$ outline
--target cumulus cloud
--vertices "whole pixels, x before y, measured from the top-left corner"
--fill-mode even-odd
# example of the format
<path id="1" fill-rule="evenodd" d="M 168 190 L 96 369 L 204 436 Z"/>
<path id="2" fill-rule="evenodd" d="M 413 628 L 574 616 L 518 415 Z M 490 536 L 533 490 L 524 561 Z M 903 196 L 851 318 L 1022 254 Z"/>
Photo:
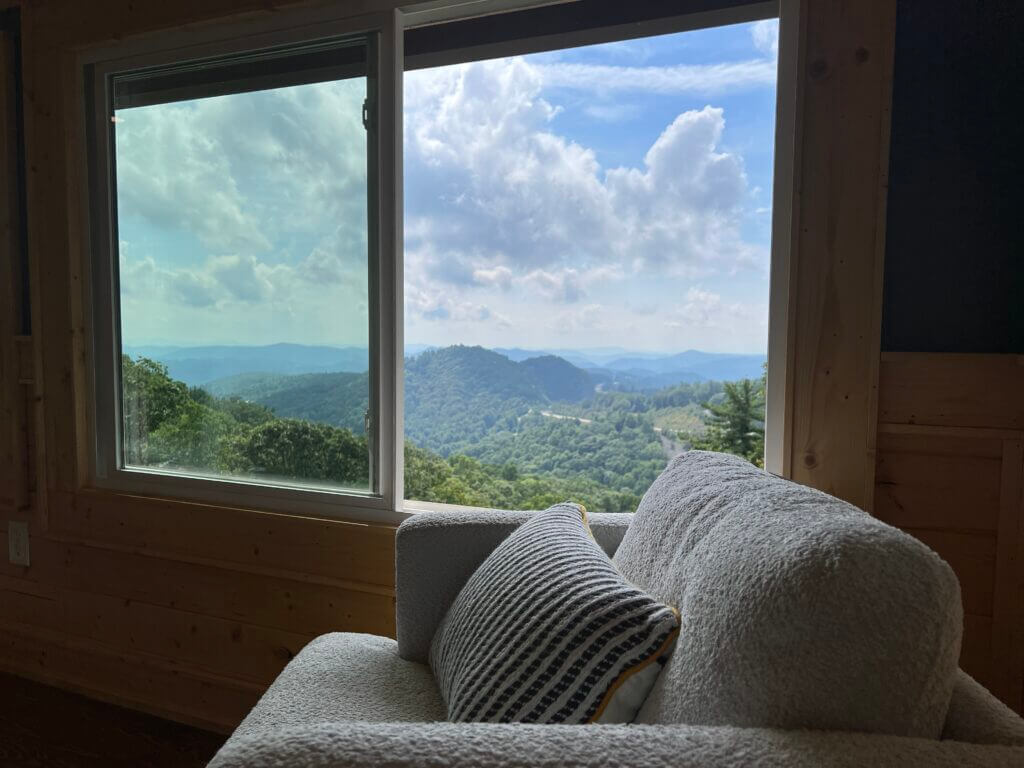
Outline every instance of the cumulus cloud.
<path id="1" fill-rule="evenodd" d="M 541 97 L 547 71 L 519 58 L 469 64 L 410 74 L 407 90 L 411 102 L 406 117 L 407 260 L 422 259 L 425 274 L 440 283 L 469 285 L 501 265 L 522 276 L 536 272 L 533 284 L 560 269 L 585 270 L 608 264 L 653 264 L 680 274 L 734 269 L 756 260 L 756 249 L 742 241 L 739 222 L 749 191 L 741 156 L 719 147 L 726 120 L 722 109 L 709 106 L 680 114 L 651 146 L 641 167 L 602 169 L 593 151 L 550 130 L 558 109 Z"/>
<path id="2" fill-rule="evenodd" d="M 614 317 L 620 328 L 630 321 L 607 300 L 610 286 L 635 278 L 692 280 L 731 274 L 767 263 L 765 248 L 745 241 L 741 226 L 752 196 L 742 157 L 722 142 L 728 115 L 714 104 L 715 94 L 773 84 L 778 29 L 756 24 L 750 33 L 763 59 L 711 65 L 621 66 L 512 58 L 407 73 L 405 93 L 405 259 L 407 316 L 427 322 L 510 328 L 528 322 L 565 331 L 599 330 Z M 195 343 L 210 341 L 215 334 L 331 343 L 335 327 L 365 332 L 367 276 L 366 136 L 360 120 L 363 86 L 356 80 L 119 111 L 117 129 L 119 217 L 132 248 L 123 249 L 121 271 L 126 323 L 149 330 L 161 323 L 187 325 Z M 626 93 L 699 95 L 698 108 L 678 111 L 634 165 L 605 168 L 594 150 L 560 131 L 562 109 L 576 109 L 606 123 L 630 118 L 639 107 L 623 100 Z M 665 322 L 684 322 L 708 302 L 689 296 Z M 622 60 L 643 63 L 645 57 L 621 45 Z M 540 302 L 554 307 L 540 319 L 528 315 Z M 567 89 L 589 95 L 563 99 Z"/>
<path id="3" fill-rule="evenodd" d="M 159 230 L 186 230 L 195 235 L 205 247 L 216 250 L 228 250 L 239 247 L 268 250 L 271 242 L 261 230 L 260 220 L 246 209 L 245 196 L 235 181 L 222 142 L 211 139 L 202 123 L 202 107 L 175 104 L 135 109 L 120 117 L 117 128 L 117 181 L 119 218 L 138 216 Z"/>
<path id="4" fill-rule="evenodd" d="M 126 256 L 122 247 L 121 282 L 125 338 L 161 338 L 168 324 L 190 344 L 221 340 L 296 340 L 355 344 L 366 337 L 367 273 L 367 200 L 366 133 L 361 121 L 365 82 L 356 79 L 118 111 L 117 132 L 119 230 L 131 243 Z"/>

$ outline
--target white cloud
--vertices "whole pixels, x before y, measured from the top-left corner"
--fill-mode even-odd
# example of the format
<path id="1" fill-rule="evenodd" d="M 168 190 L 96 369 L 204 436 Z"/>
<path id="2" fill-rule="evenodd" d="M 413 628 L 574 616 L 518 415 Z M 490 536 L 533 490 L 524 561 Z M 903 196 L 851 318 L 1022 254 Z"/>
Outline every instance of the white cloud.
<path id="1" fill-rule="evenodd" d="M 579 276 L 579 272 L 574 269 L 564 269 L 554 272 L 537 269 L 524 276 L 521 280 L 522 284 L 529 290 L 537 291 L 542 295 L 551 300 L 568 303 L 574 303 L 585 295 Z"/>
<path id="2" fill-rule="evenodd" d="M 622 92 L 635 93 L 717 95 L 727 92 L 775 85 L 776 65 L 772 59 L 755 59 L 746 61 L 696 65 L 655 66 L 637 67 L 563 62 L 539 65 L 538 70 L 545 87 L 571 88 L 601 94 Z"/>
<path id="3" fill-rule="evenodd" d="M 739 335 L 749 332 L 750 328 L 767 330 L 768 309 L 766 304 L 750 304 L 724 300 L 720 294 L 698 287 L 690 287 L 687 292 L 682 304 L 665 315 L 664 324 L 670 328 L 685 328 L 702 333 L 713 331 L 735 332 Z"/>
<path id="4" fill-rule="evenodd" d="M 617 123 L 629 121 L 639 116 L 640 112 L 639 108 L 636 104 L 621 102 L 588 104 L 582 109 L 586 115 L 598 121 L 608 123 Z"/>
<path id="5" fill-rule="evenodd" d="M 121 282 L 125 339 L 153 339 L 174 333 L 182 343 L 302 341 L 312 343 L 365 343 L 367 336 L 367 236 L 366 133 L 360 120 L 366 85 L 357 79 L 118 111 L 117 132 L 119 230 L 131 244 L 122 249 Z"/>
<path id="6" fill-rule="evenodd" d="M 405 291 L 405 305 L 406 313 L 430 321 L 451 321 L 456 323 L 471 322 L 487 322 L 497 327 L 508 327 L 511 323 L 508 317 L 493 311 L 485 304 L 458 299 L 448 294 L 426 291 L 411 287 Z"/>
<path id="7" fill-rule="evenodd" d="M 625 93 L 710 94 L 773 83 L 775 66 L 769 59 L 720 65 L 663 67 L 584 65 L 513 58 L 408 73 L 405 87 L 406 243 L 406 307 L 413 342 L 418 322 L 445 329 L 452 339 L 496 344 L 486 329 L 502 328 L 600 334 L 631 329 L 636 317 L 626 302 L 644 303 L 628 286 L 634 278 L 680 283 L 739 273 L 766 264 L 766 250 L 745 240 L 740 228 L 752 196 L 741 156 L 722 144 L 727 115 L 714 105 L 680 112 L 633 167 L 603 168 L 594 149 L 559 133 L 558 87 L 587 93 L 566 103 L 606 122 L 628 118 L 635 107 L 624 101 Z M 118 112 L 119 204 L 125 245 L 121 268 L 126 337 L 151 339 L 170 331 L 186 343 L 301 341 L 312 343 L 358 343 L 366 334 L 367 275 L 365 134 L 360 121 L 362 93 L 356 82 L 349 81 Z M 654 313 L 649 323 L 688 322 L 703 304 L 690 296 L 670 313 Z M 621 307 L 614 291 L 622 285 Z"/>
<path id="8" fill-rule="evenodd" d="M 768 19 L 756 22 L 751 28 L 752 40 L 755 46 L 759 51 L 776 59 L 778 55 L 779 24 L 778 19 Z"/>
<path id="9" fill-rule="evenodd" d="M 600 331 L 608 327 L 609 312 L 607 308 L 598 303 L 584 305 L 577 309 L 567 310 L 557 313 L 549 326 L 549 330 L 560 335 L 571 335 L 584 331 L 589 332 Z"/>
<path id="10" fill-rule="evenodd" d="M 611 265 L 582 271 L 572 268 L 562 268 L 552 271 L 536 269 L 518 278 L 517 283 L 525 288 L 527 292 L 535 292 L 548 300 L 564 303 L 575 303 L 586 297 L 590 286 L 594 284 L 622 277 L 622 272 L 617 266 Z"/>
<path id="11" fill-rule="evenodd" d="M 158 229 L 190 231 L 205 247 L 215 250 L 230 250 L 241 247 L 265 250 L 270 248 L 270 242 L 261 229 L 259 219 L 246 209 L 245 196 L 234 180 L 222 142 L 211 139 L 202 122 L 201 107 L 173 104 L 122 111 L 117 128 L 117 176 L 119 217 L 139 216 Z"/>
<path id="12" fill-rule="evenodd" d="M 478 284 L 488 286 L 497 286 L 507 291 L 511 286 L 513 274 L 511 269 L 505 266 L 497 266 L 490 269 L 477 269 L 473 271 L 473 280 Z"/>
<path id="13" fill-rule="evenodd" d="M 663 284 L 752 271 L 762 275 L 768 249 L 745 241 L 740 227 L 752 201 L 742 157 L 721 146 L 727 115 L 713 105 L 682 112 L 664 128 L 637 167 L 602 168 L 593 150 L 553 131 L 559 108 L 544 91 L 552 71 L 586 86 L 581 69 L 508 58 L 409 73 L 406 80 L 406 287 L 410 337 L 438 339 L 428 328 L 417 326 L 417 318 L 428 320 L 433 329 L 443 317 L 448 339 L 483 338 L 475 305 L 482 304 L 511 318 L 522 334 L 575 333 L 577 339 L 614 331 L 619 337 L 633 328 L 663 326 L 656 313 L 638 325 L 638 315 L 609 303 L 611 286 L 622 283 L 627 291 L 633 278 L 656 278 Z M 662 80 L 682 88 L 684 70 L 677 68 Z M 613 67 L 600 74 L 635 76 L 641 69 Z M 775 66 L 763 66 L 756 77 L 772 83 Z M 551 305 L 571 304 L 575 307 L 551 314 Z M 644 302 L 635 292 L 620 299 Z"/>
<path id="14" fill-rule="evenodd" d="M 539 269 L 588 269 L 607 264 L 654 264 L 678 274 L 703 274 L 710 270 L 729 271 L 756 260 L 757 249 L 743 242 L 738 225 L 749 190 L 741 157 L 718 148 L 726 121 L 722 109 L 710 107 L 681 113 L 650 148 L 642 168 L 602 169 L 592 150 L 551 132 L 551 120 L 558 110 L 540 96 L 544 81 L 539 68 L 517 59 L 475 63 L 410 74 L 406 83 L 410 106 L 406 114 L 406 227 L 407 262 L 421 257 L 427 262 L 424 272 L 439 283 L 472 284 L 475 276 L 502 266 L 521 276 Z"/>
<path id="15" fill-rule="evenodd" d="M 229 255 L 216 257 L 208 263 L 207 270 L 224 289 L 227 294 L 241 301 L 248 302 L 258 302 L 268 300 L 274 293 L 274 284 L 270 275 L 275 271 L 252 256 Z M 278 271 L 289 269 L 282 266 Z"/>

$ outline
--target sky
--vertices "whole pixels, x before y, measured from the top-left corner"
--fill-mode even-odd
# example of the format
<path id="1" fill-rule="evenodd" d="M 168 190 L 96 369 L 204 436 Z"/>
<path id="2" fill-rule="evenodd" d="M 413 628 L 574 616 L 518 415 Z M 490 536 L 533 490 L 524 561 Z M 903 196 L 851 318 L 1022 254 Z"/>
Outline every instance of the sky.
<path id="1" fill-rule="evenodd" d="M 648 351 L 765 352 L 767 336 L 771 188 L 778 22 L 762 22 L 410 72 L 404 82 L 405 248 L 405 343 L 585 349 L 612 346 Z M 122 332 L 124 345 L 292 344 L 367 345 L 366 138 L 360 119 L 366 80 L 356 79 L 121 110 L 115 116 Z"/>

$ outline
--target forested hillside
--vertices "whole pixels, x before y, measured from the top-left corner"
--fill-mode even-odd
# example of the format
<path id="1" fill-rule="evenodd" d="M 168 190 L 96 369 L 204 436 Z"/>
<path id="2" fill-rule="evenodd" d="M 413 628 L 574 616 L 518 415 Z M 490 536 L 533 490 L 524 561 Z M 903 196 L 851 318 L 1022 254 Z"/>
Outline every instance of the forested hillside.
<path id="1" fill-rule="evenodd" d="M 536 508 L 569 498 L 595 511 L 631 511 L 670 457 L 692 446 L 737 452 L 757 461 L 763 448 L 763 382 L 734 384 L 706 381 L 681 384 L 651 393 L 604 391 L 608 384 L 558 356 L 548 355 L 516 361 L 481 347 L 457 346 L 427 351 L 406 361 L 406 496 L 411 499 L 503 508 Z M 165 366 L 147 358 L 123 359 L 126 460 L 130 463 L 233 475 L 335 483 L 363 489 L 368 486 L 368 450 L 363 432 L 369 385 L 367 373 L 243 373 L 191 388 L 171 377 Z"/>

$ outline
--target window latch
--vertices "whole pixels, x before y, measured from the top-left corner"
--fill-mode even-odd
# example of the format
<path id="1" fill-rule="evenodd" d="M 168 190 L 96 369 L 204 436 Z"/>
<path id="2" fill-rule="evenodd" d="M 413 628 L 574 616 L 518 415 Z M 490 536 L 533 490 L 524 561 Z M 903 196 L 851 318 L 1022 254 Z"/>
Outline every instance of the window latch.
<path id="1" fill-rule="evenodd" d="M 362 107 L 362 119 L 363 125 L 365 130 L 370 131 L 370 106 L 369 99 L 364 99 Z"/>

